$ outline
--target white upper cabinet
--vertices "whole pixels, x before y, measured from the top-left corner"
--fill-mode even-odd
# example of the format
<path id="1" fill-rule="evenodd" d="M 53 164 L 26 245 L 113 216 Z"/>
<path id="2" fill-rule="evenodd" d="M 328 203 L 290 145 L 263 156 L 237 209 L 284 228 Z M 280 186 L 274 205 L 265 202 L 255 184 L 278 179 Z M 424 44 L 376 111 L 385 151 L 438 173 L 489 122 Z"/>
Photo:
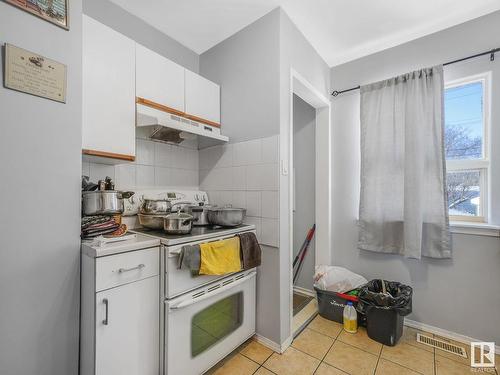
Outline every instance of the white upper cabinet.
<path id="1" fill-rule="evenodd" d="M 184 113 L 184 68 L 181 66 L 154 52 L 136 43 L 136 96 Z"/>
<path id="2" fill-rule="evenodd" d="M 113 157 L 119 159 L 134 160 L 135 154 L 135 42 L 119 33 L 89 17 L 84 15 L 83 20 L 83 114 L 82 147 L 84 154 Z"/>
<path id="3" fill-rule="evenodd" d="M 209 80 L 199 75 L 188 70 L 185 70 L 185 111 L 187 115 L 194 116 L 211 122 L 216 124 L 220 124 L 220 86 Z"/>

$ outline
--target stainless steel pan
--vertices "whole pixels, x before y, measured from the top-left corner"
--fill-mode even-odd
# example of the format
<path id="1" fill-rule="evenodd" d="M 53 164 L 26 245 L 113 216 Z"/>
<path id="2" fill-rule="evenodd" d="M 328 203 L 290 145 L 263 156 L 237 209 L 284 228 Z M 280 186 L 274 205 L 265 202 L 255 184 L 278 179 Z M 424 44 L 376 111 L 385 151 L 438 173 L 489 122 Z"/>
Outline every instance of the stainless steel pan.
<path id="1" fill-rule="evenodd" d="M 103 191 L 86 191 L 82 192 L 82 208 L 84 216 L 96 215 L 119 214 L 123 214 L 124 208 L 123 199 L 128 199 L 135 193 L 131 192 L 124 192 L 112 190 L 105 190 Z"/>
<path id="2" fill-rule="evenodd" d="M 208 210 L 208 219 L 211 224 L 215 225 L 231 227 L 237 226 L 242 224 L 245 218 L 246 214 L 246 209 L 240 208 L 234 208 L 231 206 L 227 206 L 225 207 L 213 207 Z"/>

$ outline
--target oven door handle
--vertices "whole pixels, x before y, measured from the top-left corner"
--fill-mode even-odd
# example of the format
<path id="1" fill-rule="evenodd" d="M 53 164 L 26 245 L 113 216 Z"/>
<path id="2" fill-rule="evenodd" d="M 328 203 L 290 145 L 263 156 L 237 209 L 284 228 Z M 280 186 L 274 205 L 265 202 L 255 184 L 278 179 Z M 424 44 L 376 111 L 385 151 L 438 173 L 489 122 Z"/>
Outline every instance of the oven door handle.
<path id="1" fill-rule="evenodd" d="M 207 299 L 222 293 L 227 290 L 232 288 L 245 282 L 256 275 L 256 271 L 253 271 L 241 278 L 228 284 L 214 290 L 210 292 L 208 292 L 201 296 L 196 298 L 191 298 L 187 300 L 182 301 L 175 305 L 169 307 L 170 310 L 178 310 Z"/>
<path id="2" fill-rule="evenodd" d="M 223 240 L 225 240 L 233 238 L 237 236 L 237 234 L 233 235 L 231 235 L 223 237 L 219 237 L 208 241 L 204 241 L 197 243 L 196 244 L 196 245 L 200 245 L 201 244 L 215 242 Z M 179 249 L 169 251 L 168 254 L 168 258 L 178 257 L 180 254 L 182 250 L 182 247 L 177 248 Z M 241 232 L 244 233 L 246 232 Z"/>

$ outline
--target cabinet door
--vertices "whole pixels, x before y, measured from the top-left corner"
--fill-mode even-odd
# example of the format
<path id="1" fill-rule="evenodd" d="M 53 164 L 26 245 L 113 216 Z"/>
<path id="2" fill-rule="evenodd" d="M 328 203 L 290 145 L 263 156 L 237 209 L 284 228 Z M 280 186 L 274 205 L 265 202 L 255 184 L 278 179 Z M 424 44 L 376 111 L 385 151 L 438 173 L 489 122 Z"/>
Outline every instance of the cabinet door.
<path id="1" fill-rule="evenodd" d="M 159 371 L 159 276 L 153 277 L 96 293 L 96 335 L 95 339 L 96 345 L 96 375 L 158 375 Z"/>
<path id="2" fill-rule="evenodd" d="M 162 56 L 148 49 L 141 45 L 136 44 L 136 96 L 163 105 L 181 112 L 184 112 L 184 68 Z"/>
<path id="3" fill-rule="evenodd" d="M 89 17 L 84 15 L 83 20 L 83 115 L 82 146 L 83 150 L 97 151 L 98 153 L 119 154 L 115 156 L 128 156 L 133 158 L 135 154 L 135 42 L 106 26 Z"/>
<path id="4" fill-rule="evenodd" d="M 189 115 L 197 117 L 220 125 L 220 86 L 201 76 L 188 70 L 185 70 L 185 112 Z"/>

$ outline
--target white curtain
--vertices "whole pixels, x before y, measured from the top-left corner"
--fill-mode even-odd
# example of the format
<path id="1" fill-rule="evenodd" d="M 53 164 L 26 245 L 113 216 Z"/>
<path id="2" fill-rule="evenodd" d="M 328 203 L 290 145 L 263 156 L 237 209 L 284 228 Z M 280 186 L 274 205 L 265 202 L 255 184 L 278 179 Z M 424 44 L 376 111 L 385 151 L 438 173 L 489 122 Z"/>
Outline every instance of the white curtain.
<path id="1" fill-rule="evenodd" d="M 360 229 L 358 247 L 363 250 L 397 254 L 419 259 L 423 256 L 437 258 L 450 258 L 451 254 L 445 181 L 445 163 L 443 141 L 444 134 L 443 107 L 443 66 L 436 66 L 361 87 L 361 188 L 359 220 Z"/>

